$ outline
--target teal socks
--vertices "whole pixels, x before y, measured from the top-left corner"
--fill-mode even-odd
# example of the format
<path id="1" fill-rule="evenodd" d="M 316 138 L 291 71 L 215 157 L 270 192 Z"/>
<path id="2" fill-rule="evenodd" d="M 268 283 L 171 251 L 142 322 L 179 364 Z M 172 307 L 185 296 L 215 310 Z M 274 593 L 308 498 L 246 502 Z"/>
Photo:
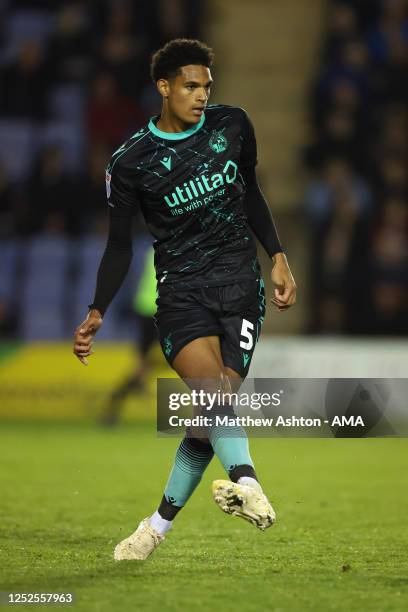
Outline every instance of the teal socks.
<path id="1" fill-rule="evenodd" d="M 209 438 L 214 452 L 217 456 L 228 474 L 239 466 L 248 466 L 255 467 L 249 452 L 248 438 L 244 429 L 239 426 L 230 426 L 226 427 L 220 426 L 213 426 L 209 432 Z"/>
<path id="2" fill-rule="evenodd" d="M 164 497 L 171 505 L 176 506 L 180 509 L 187 501 L 199 483 L 204 472 L 213 457 L 214 452 L 211 446 L 195 438 L 189 438 L 185 437 L 182 441 L 176 453 L 175 462 L 169 477 L 164 493 Z"/>

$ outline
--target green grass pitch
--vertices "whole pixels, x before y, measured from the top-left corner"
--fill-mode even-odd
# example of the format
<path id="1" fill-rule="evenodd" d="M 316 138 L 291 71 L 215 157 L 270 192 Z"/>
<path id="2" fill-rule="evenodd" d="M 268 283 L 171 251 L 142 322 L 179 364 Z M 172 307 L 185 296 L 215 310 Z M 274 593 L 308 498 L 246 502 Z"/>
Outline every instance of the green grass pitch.
<path id="1" fill-rule="evenodd" d="M 0 504 L 1 514 L 1 590 L 18 592 L 75 592 L 74 611 L 147 610 L 173 611 L 188 610 L 254 611 L 331 610 L 408 610 L 408 441 L 403 439 L 363 440 L 305 439 L 257 439 L 251 441 L 252 454 L 265 490 L 269 493 L 277 513 L 278 523 L 264 534 L 240 519 L 222 514 L 210 497 L 210 482 L 224 474 L 216 457 L 188 505 L 179 515 L 167 539 L 147 562 L 113 562 L 113 546 L 137 527 L 138 521 L 153 511 L 159 502 L 178 440 L 157 439 L 152 423 L 124 424 L 109 432 L 90 424 L 2 423 L 0 436 L 1 460 Z"/>

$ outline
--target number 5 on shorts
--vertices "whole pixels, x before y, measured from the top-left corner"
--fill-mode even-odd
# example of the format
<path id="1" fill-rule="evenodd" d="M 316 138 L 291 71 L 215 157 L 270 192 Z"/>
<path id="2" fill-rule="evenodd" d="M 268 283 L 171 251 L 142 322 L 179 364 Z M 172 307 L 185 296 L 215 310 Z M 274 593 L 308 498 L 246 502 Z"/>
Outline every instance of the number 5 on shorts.
<path id="1" fill-rule="evenodd" d="M 240 341 L 240 347 L 248 351 L 253 348 L 253 336 L 251 332 L 254 330 L 254 325 L 249 321 L 243 318 L 241 332 L 240 336 L 245 339 Z"/>

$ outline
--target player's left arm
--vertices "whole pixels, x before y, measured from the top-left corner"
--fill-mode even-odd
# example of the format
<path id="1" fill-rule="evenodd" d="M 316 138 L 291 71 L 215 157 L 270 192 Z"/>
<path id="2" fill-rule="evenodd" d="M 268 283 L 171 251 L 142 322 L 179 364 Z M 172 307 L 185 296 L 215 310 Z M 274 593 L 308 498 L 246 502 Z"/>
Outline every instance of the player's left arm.
<path id="1" fill-rule="evenodd" d="M 279 311 L 285 311 L 296 302 L 296 285 L 287 260 L 282 248 L 270 209 L 262 193 L 257 180 L 255 168 L 257 161 L 257 152 L 255 134 L 249 119 L 246 114 L 243 129 L 243 139 L 240 166 L 241 174 L 245 183 L 246 191 L 244 202 L 244 206 L 248 221 L 253 232 L 273 262 L 271 273 L 271 278 L 274 285 L 274 296 L 271 300 Z"/>

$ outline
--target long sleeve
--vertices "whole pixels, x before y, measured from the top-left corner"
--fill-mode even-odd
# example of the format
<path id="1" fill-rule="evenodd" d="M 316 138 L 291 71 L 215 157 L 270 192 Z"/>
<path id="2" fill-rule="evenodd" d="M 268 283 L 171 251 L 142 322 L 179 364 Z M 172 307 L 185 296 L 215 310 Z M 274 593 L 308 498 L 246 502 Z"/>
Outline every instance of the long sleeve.
<path id="1" fill-rule="evenodd" d="M 277 232 L 273 217 L 266 201 L 258 184 L 254 167 L 249 167 L 241 172 L 246 185 L 246 191 L 244 203 L 244 207 L 250 227 L 257 238 L 270 258 L 277 253 L 283 251 Z"/>
<path id="2" fill-rule="evenodd" d="M 122 210 L 110 209 L 109 230 L 107 244 L 98 270 L 96 288 L 93 303 L 88 307 L 97 309 L 103 315 L 119 290 L 127 274 L 132 258 L 132 217 L 127 214 L 121 214 Z"/>
<path id="3" fill-rule="evenodd" d="M 270 258 L 277 253 L 283 251 L 271 212 L 258 184 L 256 176 L 255 167 L 257 163 L 257 147 L 254 129 L 246 113 L 244 115 L 242 129 L 242 146 L 240 160 L 240 172 L 245 184 L 246 193 L 244 203 L 244 207 L 251 229 L 269 256 Z"/>

